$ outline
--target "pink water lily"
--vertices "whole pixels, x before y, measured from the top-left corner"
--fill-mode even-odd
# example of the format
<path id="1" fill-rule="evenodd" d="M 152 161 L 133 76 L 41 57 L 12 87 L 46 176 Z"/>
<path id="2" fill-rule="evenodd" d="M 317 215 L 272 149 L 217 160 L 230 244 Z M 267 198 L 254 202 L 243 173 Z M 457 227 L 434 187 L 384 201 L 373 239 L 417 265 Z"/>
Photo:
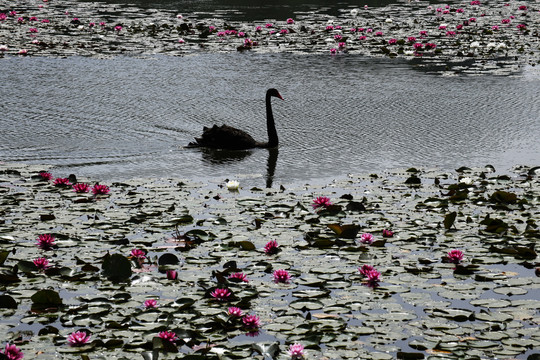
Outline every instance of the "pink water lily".
<path id="1" fill-rule="evenodd" d="M 80 346 L 84 345 L 89 342 L 90 338 L 90 335 L 85 332 L 81 331 L 77 331 L 72 333 L 68 336 L 67 340 L 70 346 Z"/>
<path id="2" fill-rule="evenodd" d="M 394 234 L 391 230 L 385 229 L 382 232 L 382 236 L 386 238 L 394 237 L 393 236 Z M 427 46 L 426 47 L 427 49 Z"/>
<path id="3" fill-rule="evenodd" d="M 247 315 L 243 317 L 242 321 L 244 325 L 247 329 L 254 330 L 260 328 L 261 325 L 259 317 L 255 315 Z"/>
<path id="4" fill-rule="evenodd" d="M 48 260 L 45 258 L 41 257 L 34 260 L 33 261 L 34 265 L 40 270 L 44 270 L 48 268 L 49 266 L 49 260 Z"/>
<path id="5" fill-rule="evenodd" d="M 168 280 L 176 280 L 177 278 L 177 271 L 173 270 L 167 270 L 166 272 L 166 276 Z"/>
<path id="6" fill-rule="evenodd" d="M 456 249 L 452 249 L 454 250 L 450 250 L 447 254 L 447 257 L 449 261 L 457 265 L 458 264 L 461 262 L 464 256 L 464 253 L 460 250 Z"/>
<path id="7" fill-rule="evenodd" d="M 375 270 L 375 268 L 374 267 L 370 265 L 364 264 L 363 266 L 358 268 L 359 272 L 365 277 L 366 277 L 368 272 Z"/>
<path id="8" fill-rule="evenodd" d="M 243 315 L 243 310 L 237 307 L 229 307 L 227 313 L 229 316 L 234 317 L 242 317 Z"/>
<path id="9" fill-rule="evenodd" d="M 39 175 L 41 178 L 41 179 L 49 181 L 50 179 L 51 181 L 53 177 L 51 173 L 47 172 L 40 172 Z"/>
<path id="10" fill-rule="evenodd" d="M 6 346 L 3 352 L 0 352 L 1 353 L 9 360 L 19 360 L 23 359 L 24 355 L 22 351 L 14 345 L 7 343 L 6 342 Z"/>
<path id="11" fill-rule="evenodd" d="M 236 273 L 230 274 L 228 277 L 228 279 L 233 280 L 240 280 L 240 281 L 248 283 L 249 281 L 244 273 L 240 272 L 238 272 Z"/>
<path id="12" fill-rule="evenodd" d="M 370 233 L 363 233 L 360 238 L 360 242 L 364 244 L 368 244 L 368 245 L 373 243 L 374 241 L 374 236 Z"/>
<path id="13" fill-rule="evenodd" d="M 56 186 L 71 186 L 71 184 L 68 178 L 56 178 L 53 183 Z"/>
<path id="14" fill-rule="evenodd" d="M 144 307 L 148 309 L 151 308 L 157 308 L 157 300 L 153 299 L 149 299 L 144 301 Z"/>
<path id="15" fill-rule="evenodd" d="M 94 195 L 101 195 L 108 194 L 110 191 L 109 187 L 105 185 L 97 184 L 92 187 L 92 191 Z"/>
<path id="16" fill-rule="evenodd" d="M 146 253 L 144 250 L 138 249 L 132 249 L 131 252 L 131 256 L 133 256 L 133 257 L 141 260 L 146 258 Z"/>
<path id="17" fill-rule="evenodd" d="M 322 208 L 327 208 L 332 205 L 330 198 L 324 196 L 320 196 L 316 198 L 313 201 L 312 207 L 316 210 Z"/>
<path id="18" fill-rule="evenodd" d="M 161 331 L 163 332 L 159 332 L 158 336 L 163 340 L 171 342 L 175 342 L 178 339 L 177 334 L 171 331 Z"/>
<path id="19" fill-rule="evenodd" d="M 53 235 L 49 234 L 43 234 L 38 236 L 37 242 L 38 240 L 37 246 L 44 250 L 48 250 L 54 246 L 55 238 Z"/>
<path id="20" fill-rule="evenodd" d="M 279 246 L 276 240 L 271 240 L 266 244 L 264 248 L 264 252 L 268 255 L 273 255 L 278 253 L 279 251 Z"/>
<path id="21" fill-rule="evenodd" d="M 90 187 L 88 184 L 84 183 L 77 183 L 73 185 L 73 188 L 76 193 L 86 193 L 90 191 Z"/>
<path id="22" fill-rule="evenodd" d="M 289 283 L 291 278 L 290 273 L 289 275 L 288 271 L 282 269 L 278 269 L 273 272 L 273 276 L 274 280 L 272 280 L 276 283 Z"/>
<path id="23" fill-rule="evenodd" d="M 217 288 L 213 291 L 212 291 L 210 295 L 215 299 L 221 302 L 223 302 L 228 301 L 230 297 L 232 294 L 230 290 L 226 288 Z"/>
<path id="24" fill-rule="evenodd" d="M 298 343 L 293 343 L 295 344 L 290 345 L 288 350 L 287 353 L 291 358 L 291 360 L 295 360 L 304 359 L 305 357 L 304 346 Z"/>

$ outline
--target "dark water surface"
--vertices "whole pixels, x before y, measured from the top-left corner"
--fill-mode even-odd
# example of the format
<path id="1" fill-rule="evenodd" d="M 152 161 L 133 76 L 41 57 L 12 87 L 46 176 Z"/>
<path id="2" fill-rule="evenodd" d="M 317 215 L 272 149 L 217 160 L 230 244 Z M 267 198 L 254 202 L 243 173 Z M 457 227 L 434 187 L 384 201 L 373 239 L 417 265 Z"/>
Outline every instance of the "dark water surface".
<path id="1" fill-rule="evenodd" d="M 222 17 L 229 20 L 244 21 L 254 21 L 268 19 L 284 20 L 290 17 L 294 18 L 296 14 L 315 11 L 335 16 L 345 9 L 365 7 L 363 5 L 374 6 L 383 6 L 398 2 L 394 0 L 348 0 L 344 1 L 324 0 L 275 0 L 271 1 L 259 0 L 149 0 L 105 0 L 104 2 L 114 5 L 120 4 L 125 5 L 134 5 L 141 8 L 166 10 L 175 11 L 182 14 L 187 13 L 193 14 L 199 17 Z M 81 2 L 92 2 L 96 0 L 78 0 Z"/>
<path id="2" fill-rule="evenodd" d="M 109 60 L 74 57 L 63 59 L 39 58 L 6 58 L 1 61 L 0 85 L 1 111 L 0 159 L 4 161 L 55 165 L 53 173 L 57 176 L 73 173 L 104 181 L 138 177 L 239 178 L 259 186 L 272 174 L 275 184 L 339 177 L 351 173 L 377 172 L 389 168 L 416 166 L 439 167 L 444 169 L 491 164 L 501 171 L 519 164 L 538 165 L 540 145 L 540 75 L 537 68 L 527 68 L 516 77 L 478 76 L 443 77 L 418 71 L 405 62 L 349 56 L 294 55 L 290 54 L 207 54 L 198 56 L 174 57 L 159 56 L 143 59 L 121 57 Z M 281 142 L 278 153 L 260 149 L 245 152 L 215 153 L 181 147 L 201 133 L 202 127 L 224 122 L 249 131 L 256 139 L 265 140 L 264 93 L 268 87 L 277 87 L 287 101 L 274 100 L 274 113 Z"/>

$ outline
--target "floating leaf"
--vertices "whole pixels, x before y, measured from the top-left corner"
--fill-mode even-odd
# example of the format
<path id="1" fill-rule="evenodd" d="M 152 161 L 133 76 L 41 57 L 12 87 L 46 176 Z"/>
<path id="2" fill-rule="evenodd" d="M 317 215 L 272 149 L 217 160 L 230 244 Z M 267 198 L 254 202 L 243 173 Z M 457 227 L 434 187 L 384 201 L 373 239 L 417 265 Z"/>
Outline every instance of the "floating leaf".
<path id="1" fill-rule="evenodd" d="M 51 290 L 46 289 L 44 290 L 38 290 L 35 294 L 31 296 L 32 304 L 32 309 L 37 309 L 54 308 L 58 307 L 62 305 L 62 300 L 58 292 Z"/>
<path id="2" fill-rule="evenodd" d="M 179 260 L 177 256 L 171 253 L 166 253 L 162 255 L 161 255 L 158 260 L 158 265 L 162 266 L 165 265 L 175 265 L 179 263 Z"/>
<path id="3" fill-rule="evenodd" d="M 449 230 L 453 225 L 457 216 L 457 212 L 453 212 L 448 214 L 447 214 L 444 219 L 444 226 L 446 230 Z"/>
<path id="4" fill-rule="evenodd" d="M 113 282 L 123 281 L 128 279 L 132 276 L 131 262 L 124 256 L 119 254 L 115 254 L 111 255 L 107 254 L 103 260 L 102 267 L 103 275 Z"/>
<path id="5" fill-rule="evenodd" d="M 360 230 L 360 226 L 352 224 L 345 225 L 333 224 L 328 224 L 327 226 L 332 230 L 341 238 L 351 239 L 355 239 L 357 234 Z"/>
<path id="6" fill-rule="evenodd" d="M 0 295 L 0 308 L 9 309 L 16 309 L 17 307 L 17 303 L 15 299 L 9 295 Z"/>

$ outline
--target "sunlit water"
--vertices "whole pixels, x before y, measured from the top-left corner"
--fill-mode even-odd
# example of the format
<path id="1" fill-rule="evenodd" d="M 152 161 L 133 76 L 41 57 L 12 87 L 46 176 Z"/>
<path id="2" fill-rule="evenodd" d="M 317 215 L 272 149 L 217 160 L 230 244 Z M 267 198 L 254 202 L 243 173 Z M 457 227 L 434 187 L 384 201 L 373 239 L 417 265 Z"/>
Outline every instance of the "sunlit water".
<path id="1" fill-rule="evenodd" d="M 158 56 L 144 59 L 121 57 L 109 60 L 74 57 L 63 59 L 37 58 L 6 58 L 1 60 L 0 84 L 1 108 L 0 161 L 55 165 L 53 172 L 58 176 L 73 173 L 101 181 L 141 177 L 220 178 L 240 178 L 262 187 L 270 176 L 276 184 L 340 177 L 350 173 L 377 172 L 396 167 L 437 167 L 450 170 L 462 166 L 483 166 L 489 163 L 502 172 L 517 164 L 538 165 L 540 126 L 538 119 L 540 107 L 540 77 L 537 68 L 526 68 L 514 77 L 490 76 L 467 76 L 445 77 L 420 71 L 406 62 L 389 59 L 369 59 L 353 56 L 337 56 L 244 53 L 240 54 L 207 54 L 183 57 Z M 256 139 L 266 140 L 264 100 L 265 90 L 275 86 L 286 100 L 274 99 L 273 105 L 280 141 L 278 154 L 262 148 L 245 152 L 219 153 L 184 148 L 205 126 L 224 123 L 249 131 Z"/>

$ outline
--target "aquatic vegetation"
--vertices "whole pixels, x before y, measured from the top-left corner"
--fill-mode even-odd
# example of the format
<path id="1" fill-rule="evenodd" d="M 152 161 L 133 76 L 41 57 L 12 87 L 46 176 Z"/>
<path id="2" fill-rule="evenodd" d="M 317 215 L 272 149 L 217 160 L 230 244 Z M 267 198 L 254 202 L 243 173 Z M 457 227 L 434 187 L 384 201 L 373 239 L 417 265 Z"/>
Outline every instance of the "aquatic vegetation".
<path id="1" fill-rule="evenodd" d="M 9 360 L 18 360 L 23 359 L 24 355 L 22 351 L 14 345 L 7 343 L 3 352 L 0 352 L 0 354 L 2 354 Z"/>
<path id="2" fill-rule="evenodd" d="M 90 187 L 88 184 L 84 183 L 77 183 L 73 185 L 73 188 L 76 193 L 86 193 L 90 191 Z"/>
<path id="3" fill-rule="evenodd" d="M 291 277 L 288 271 L 282 269 L 278 269 L 273 272 L 273 278 L 275 283 L 284 283 L 288 284 L 290 281 Z"/>
<path id="4" fill-rule="evenodd" d="M 93 194 L 96 195 L 104 195 L 109 193 L 110 192 L 110 188 L 108 186 L 100 184 L 95 184 L 91 189 Z"/>
<path id="5" fill-rule="evenodd" d="M 244 316 L 242 309 L 241 309 L 237 307 L 229 307 L 227 313 L 229 316 L 234 317 L 240 318 Z"/>
<path id="6" fill-rule="evenodd" d="M 153 308 L 157 308 L 157 300 L 153 299 L 147 299 L 149 300 L 145 300 L 143 305 L 146 309 Z"/>
<path id="7" fill-rule="evenodd" d="M 453 249 L 448 252 L 447 257 L 449 261 L 455 264 L 458 264 L 463 260 L 464 256 L 463 252 L 462 251 L 457 249 Z"/>
<path id="8" fill-rule="evenodd" d="M 312 194 L 322 188 L 303 185 L 282 192 L 277 189 L 246 189 L 244 194 L 226 194 L 215 200 L 224 187 L 220 180 L 206 184 L 174 180 L 136 180 L 113 184 L 111 195 L 101 202 L 72 194 L 42 181 L 39 167 L 0 165 L 1 186 L 0 217 L 0 284 L 11 290 L 0 295 L 5 330 L 0 339 L 19 348 L 27 354 L 42 351 L 44 357 L 85 352 L 91 359 L 106 351 L 110 358 L 165 352 L 178 356 L 217 359 L 217 354 L 232 358 L 323 358 L 373 358 L 419 357 L 442 350 L 455 358 L 468 351 L 484 358 L 506 356 L 521 359 L 534 355 L 539 341 L 534 320 L 540 303 L 535 294 L 540 284 L 537 249 L 540 182 L 531 168 L 518 168 L 510 175 L 500 175 L 487 168 L 462 169 L 452 172 L 416 169 L 387 171 L 382 175 L 353 175 L 331 183 L 332 194 L 339 198 L 336 211 L 310 212 Z M 55 265 L 40 270 L 33 260 L 46 257 L 28 240 L 45 231 L 60 240 L 46 259 Z M 66 346 L 66 336 L 77 329 L 88 342 L 77 346 Z M 288 286 L 272 282 L 275 272 L 284 281 L 286 273 L 298 274 Z M 374 236 L 371 246 L 355 246 L 368 231 Z M 270 242 L 268 248 L 282 250 L 276 257 L 260 250 Z M 404 184 L 413 172 L 421 181 L 419 185 Z M 134 269 L 134 262 L 146 256 L 144 269 Z M 41 217 L 44 207 L 54 210 L 54 216 Z M 440 342 L 460 336 L 467 341 Z M 167 280 L 165 272 L 174 273 L 175 282 Z M 29 341 L 17 342 L 22 333 Z"/>
<path id="9" fill-rule="evenodd" d="M 274 255 L 278 253 L 280 249 L 279 250 L 279 246 L 276 240 L 272 240 L 268 242 L 267 242 L 265 246 L 264 247 L 264 252 L 268 255 Z"/>
<path id="10" fill-rule="evenodd" d="M 176 333 L 172 331 L 161 331 L 163 332 L 159 332 L 158 336 L 162 339 L 166 341 L 173 342 L 175 342 L 178 338 Z"/>
<path id="11" fill-rule="evenodd" d="M 65 186 L 71 186 L 71 184 L 68 178 L 56 178 L 53 183 L 56 186 L 60 186 L 58 187 Z"/>
<path id="12" fill-rule="evenodd" d="M 226 185 L 227 189 L 231 191 L 237 191 L 239 189 L 240 185 L 241 184 L 237 181 L 235 180 L 231 180 L 226 183 Z"/>
<path id="13" fill-rule="evenodd" d="M 315 198 L 312 205 L 313 209 L 317 210 L 323 208 L 327 208 L 333 204 L 330 198 L 324 196 L 320 196 L 320 197 Z"/>
<path id="14" fill-rule="evenodd" d="M 287 353 L 291 358 L 292 359 L 304 359 L 306 355 L 306 351 L 305 353 L 303 344 L 295 343 L 290 345 L 288 351 L 287 349 Z"/>
<path id="15" fill-rule="evenodd" d="M 55 238 L 53 235 L 49 234 L 43 234 L 38 236 L 37 243 L 38 247 L 44 250 L 48 250 L 52 248 L 55 244 Z"/>
<path id="16" fill-rule="evenodd" d="M 217 288 L 213 291 L 212 291 L 210 295 L 215 299 L 218 301 L 223 302 L 225 302 L 229 300 L 232 294 L 230 290 L 226 288 Z"/>
<path id="17" fill-rule="evenodd" d="M 49 266 L 49 260 L 45 258 L 41 257 L 34 260 L 33 261 L 34 265 L 40 270 L 44 270 L 48 268 Z"/>
<path id="18" fill-rule="evenodd" d="M 68 336 L 67 340 L 70 346 L 76 347 L 85 345 L 86 344 L 90 341 L 91 336 L 85 332 L 81 331 L 77 331 L 72 333 Z"/>
<path id="19" fill-rule="evenodd" d="M 373 243 L 374 239 L 374 238 L 373 234 L 369 233 L 363 233 L 360 238 L 360 242 L 363 244 L 367 244 L 369 245 Z"/>
<path id="20" fill-rule="evenodd" d="M 238 280 L 244 282 L 248 283 L 249 281 L 244 273 L 240 272 L 235 272 L 237 273 L 233 273 L 228 276 L 228 279 Z"/>
<path id="21" fill-rule="evenodd" d="M 514 6 L 499 1 L 482 4 L 474 1 L 449 4 L 398 3 L 380 7 L 357 9 L 344 9 L 338 16 L 330 16 L 321 9 L 302 15 L 301 21 L 292 18 L 271 20 L 264 24 L 229 21 L 220 14 L 208 14 L 207 18 L 201 18 L 201 14 L 177 14 L 171 11 L 156 11 L 141 18 L 127 6 L 113 12 L 104 5 L 91 6 L 82 2 L 48 2 L 47 6 L 28 0 L 23 0 L 20 11 L 10 10 L 0 14 L 0 33 L 5 33 L 6 45 L 1 54 L 44 56 L 62 56 L 77 55 L 101 57 L 135 53 L 140 54 L 161 53 L 175 55 L 205 52 L 238 51 L 324 53 L 338 54 L 339 49 L 331 46 L 325 41 L 329 36 L 347 38 L 342 29 L 349 29 L 350 33 L 364 33 L 359 37 L 346 39 L 347 50 L 342 53 L 376 57 L 387 56 L 391 58 L 408 57 L 411 53 L 399 43 L 419 33 L 424 43 L 438 44 L 429 55 L 418 50 L 415 58 L 410 60 L 412 65 L 434 69 L 438 72 L 459 72 L 463 66 L 478 72 L 514 72 L 516 65 L 530 64 L 535 66 L 540 60 L 540 51 L 537 42 L 540 13 L 534 6 L 519 3 Z M 464 38 L 484 42 L 507 42 L 509 45 L 505 53 L 484 50 L 471 53 L 459 39 Z M 41 40 L 29 50 L 24 48 L 28 43 L 28 32 L 35 36 L 38 32 Z M 174 46 L 171 40 L 171 30 L 176 37 L 183 46 Z M 101 38 L 99 46 L 91 46 L 95 35 Z M 447 41 L 439 36 L 443 30 L 445 37 L 455 41 Z M 146 46 L 149 40 L 154 44 L 151 50 Z M 31 29 L 20 25 L 32 23 Z M 64 5 L 71 9 L 66 16 Z M 393 47 L 388 49 L 381 41 Z M 390 18 L 388 14 L 401 14 Z M 108 22 L 99 20 L 106 16 Z M 502 20 L 504 26 L 496 27 Z M 510 27 L 512 21 L 520 22 Z M 74 19 L 70 13 L 78 13 Z M 463 61 L 465 57 L 475 61 Z M 242 42 L 249 37 L 250 43 Z M 445 64 L 444 70 L 438 70 Z"/>

